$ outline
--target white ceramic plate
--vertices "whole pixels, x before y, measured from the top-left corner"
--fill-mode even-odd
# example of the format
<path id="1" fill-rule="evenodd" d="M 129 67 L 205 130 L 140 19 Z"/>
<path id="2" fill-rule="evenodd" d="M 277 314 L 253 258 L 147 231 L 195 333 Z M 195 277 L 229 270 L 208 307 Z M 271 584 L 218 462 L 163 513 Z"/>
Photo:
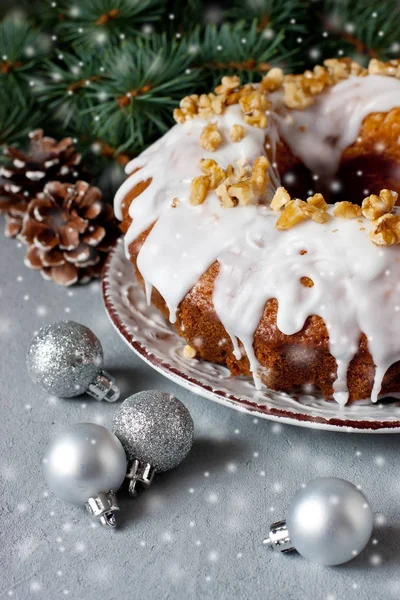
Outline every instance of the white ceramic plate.
<path id="1" fill-rule="evenodd" d="M 147 305 L 144 295 L 135 277 L 133 267 L 124 254 L 121 239 L 110 255 L 104 268 L 102 284 L 103 296 L 107 312 L 117 330 L 136 354 L 152 367 L 176 383 L 199 395 L 229 407 L 246 412 L 261 418 L 313 428 L 347 432 L 376 433 L 400 433 L 400 401 L 390 398 L 373 405 L 369 399 L 342 407 L 335 403 L 326 401 L 318 391 L 307 393 L 295 390 L 291 394 L 269 390 L 257 391 L 251 379 L 244 377 L 233 378 L 226 367 L 198 359 L 187 359 L 183 357 L 184 341 L 155 308 Z"/>

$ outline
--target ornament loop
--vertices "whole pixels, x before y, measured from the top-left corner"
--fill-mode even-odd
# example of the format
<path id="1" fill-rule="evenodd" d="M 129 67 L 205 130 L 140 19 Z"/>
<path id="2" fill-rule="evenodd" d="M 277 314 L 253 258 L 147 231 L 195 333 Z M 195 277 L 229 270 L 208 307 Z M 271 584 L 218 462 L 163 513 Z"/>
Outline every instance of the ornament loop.
<path id="1" fill-rule="evenodd" d="M 115 493 L 112 489 L 107 493 L 100 492 L 97 497 L 89 498 L 86 504 L 87 509 L 90 515 L 98 517 L 103 526 L 108 527 L 115 528 L 117 524 L 114 512 L 118 511 L 119 509 Z"/>
<path id="2" fill-rule="evenodd" d="M 88 386 L 87 393 L 98 401 L 114 402 L 117 401 L 120 395 L 120 391 L 115 383 L 115 379 L 108 373 L 105 370 L 101 369 L 97 375 L 92 383 Z"/>
<path id="3" fill-rule="evenodd" d="M 129 486 L 128 490 L 130 495 L 134 498 L 138 496 L 139 491 L 138 487 L 147 489 L 152 484 L 156 470 L 151 464 L 144 462 L 135 459 L 132 463 L 128 469 L 126 477 L 129 481 Z"/>
<path id="4" fill-rule="evenodd" d="M 291 541 L 285 520 L 281 520 L 271 524 L 268 538 L 263 541 L 263 544 L 269 546 L 272 550 L 277 551 L 284 553 L 294 551 L 295 549 Z"/>
<path id="5" fill-rule="evenodd" d="M 100 521 L 103 526 L 106 527 L 115 528 L 117 524 L 115 516 L 113 512 L 108 512 L 110 513 L 106 513 L 100 517 Z"/>

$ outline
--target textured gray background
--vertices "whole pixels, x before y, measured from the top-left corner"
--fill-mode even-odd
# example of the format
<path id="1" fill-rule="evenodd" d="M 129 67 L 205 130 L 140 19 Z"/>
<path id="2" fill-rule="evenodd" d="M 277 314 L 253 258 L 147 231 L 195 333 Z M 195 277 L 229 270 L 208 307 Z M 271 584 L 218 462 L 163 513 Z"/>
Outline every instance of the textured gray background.
<path id="1" fill-rule="evenodd" d="M 400 599 L 400 437 L 322 432 L 271 423 L 225 408 L 182 390 L 147 367 L 133 354 L 112 328 L 103 308 L 99 282 L 71 290 L 58 288 L 23 266 L 23 248 L 0 235 L 0 377 L 1 441 L 0 464 L 1 497 L 0 510 L 0 598 L 29 599 L 113 600 L 150 599 L 234 599 L 337 600 Z M 171 391 L 187 404 L 195 420 L 196 436 L 193 452 L 177 470 L 158 476 L 151 490 L 135 501 L 120 493 L 119 529 L 111 533 L 92 522 L 83 509 L 63 503 L 47 491 L 42 477 L 41 458 L 49 437 L 65 425 L 87 420 L 109 425 L 116 407 L 82 397 L 71 401 L 52 398 L 30 383 L 25 367 L 25 352 L 33 333 L 43 325 L 69 317 L 90 326 L 104 343 L 107 369 L 118 377 L 124 397 L 141 389 L 156 388 Z M 285 507 L 303 481 L 326 475 L 343 477 L 361 486 L 369 499 L 377 519 L 372 541 L 360 557 L 342 567 L 328 568 L 310 563 L 298 555 L 280 556 L 261 546 L 270 520 L 284 515 Z"/>

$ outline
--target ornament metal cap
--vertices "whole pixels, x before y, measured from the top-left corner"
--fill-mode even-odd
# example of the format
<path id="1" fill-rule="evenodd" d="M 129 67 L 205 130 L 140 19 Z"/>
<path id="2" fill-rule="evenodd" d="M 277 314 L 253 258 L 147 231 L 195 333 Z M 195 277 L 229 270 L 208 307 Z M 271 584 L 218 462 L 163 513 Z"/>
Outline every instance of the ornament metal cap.
<path id="1" fill-rule="evenodd" d="M 130 495 L 135 498 L 138 496 L 139 488 L 143 488 L 145 489 L 149 488 L 153 481 L 156 470 L 150 463 L 143 462 L 136 459 L 129 465 L 126 477 L 129 481 L 129 486 L 128 490 Z"/>
<path id="2" fill-rule="evenodd" d="M 267 538 L 263 540 L 263 544 L 269 546 L 272 550 L 277 551 L 284 553 L 290 552 L 295 550 L 295 549 L 291 541 L 285 520 L 281 520 L 275 522 L 271 524 L 269 534 Z"/>
<path id="3" fill-rule="evenodd" d="M 98 401 L 105 401 L 111 403 L 117 401 L 120 395 L 120 391 L 115 382 L 115 378 L 110 375 L 107 371 L 101 369 L 96 376 L 93 382 L 89 386 L 86 392 L 88 394 L 94 398 Z"/>
<path id="4" fill-rule="evenodd" d="M 111 490 L 107 493 L 100 492 L 97 497 L 89 498 L 86 504 L 87 509 L 90 515 L 99 518 L 101 523 L 104 527 L 115 528 L 117 524 L 115 515 L 114 513 L 119 510 L 119 508 L 114 490 Z"/>

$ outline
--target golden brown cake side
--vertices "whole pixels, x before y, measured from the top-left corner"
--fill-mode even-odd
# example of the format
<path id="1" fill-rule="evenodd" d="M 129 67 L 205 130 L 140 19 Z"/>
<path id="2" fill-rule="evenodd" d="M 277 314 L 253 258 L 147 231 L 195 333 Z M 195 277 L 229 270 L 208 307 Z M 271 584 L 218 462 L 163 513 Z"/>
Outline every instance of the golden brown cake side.
<path id="1" fill-rule="evenodd" d="M 261 377 L 266 386 L 275 390 L 289 390 L 293 387 L 310 384 L 315 384 L 320 388 L 325 397 L 330 398 L 333 392 L 332 384 L 336 376 L 336 361 L 329 351 L 329 336 L 322 317 L 310 316 L 301 331 L 291 336 L 284 335 L 277 326 L 276 321 L 278 304 L 274 298 L 266 302 L 264 312 L 254 336 L 254 349 L 260 365 L 264 368 Z M 216 261 L 204 274 L 180 304 L 175 325 L 176 332 L 196 351 L 197 357 L 228 366 L 233 376 L 251 374 L 247 357 L 238 360 L 234 357 L 232 342 L 216 314 L 212 299 L 214 282 L 218 274 L 218 265 Z M 371 394 L 375 370 L 375 366 L 369 352 L 366 337 L 362 334 L 359 350 L 351 362 L 347 374 L 350 401 L 366 398 Z M 400 362 L 391 366 L 383 380 L 382 393 L 394 393 L 400 391 Z M 136 266 L 136 260 L 141 248 L 151 229 L 150 227 L 129 246 L 129 252 L 140 285 L 144 289 L 143 279 Z M 169 312 L 165 302 L 157 290 L 153 289 L 151 299 L 152 304 L 168 319 Z M 126 208 L 123 224 L 130 223 Z M 138 188 L 132 196 L 132 200 L 141 192 L 143 188 Z"/>

